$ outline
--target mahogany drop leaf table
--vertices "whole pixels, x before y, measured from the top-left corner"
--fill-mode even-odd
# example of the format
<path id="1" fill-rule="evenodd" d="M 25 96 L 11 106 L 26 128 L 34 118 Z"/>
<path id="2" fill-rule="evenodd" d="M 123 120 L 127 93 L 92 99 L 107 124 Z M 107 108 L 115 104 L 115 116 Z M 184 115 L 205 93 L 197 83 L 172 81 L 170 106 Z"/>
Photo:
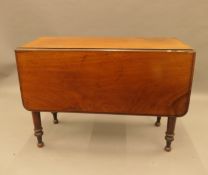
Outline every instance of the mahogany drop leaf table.
<path id="1" fill-rule="evenodd" d="M 37 138 L 39 148 L 44 145 L 42 139 L 43 132 L 41 122 L 40 112 L 46 111 L 52 112 L 54 119 L 54 123 L 58 123 L 57 114 L 59 112 L 101 113 L 152 116 L 157 116 L 156 126 L 160 126 L 160 121 L 161 117 L 167 117 L 166 145 L 164 150 L 171 151 L 171 143 L 174 139 L 174 130 L 177 117 L 184 116 L 188 110 L 190 98 L 195 56 L 195 51 L 189 46 L 180 41 L 175 38 L 140 38 L 134 37 L 130 38 L 102 37 L 42 37 L 16 49 L 16 60 L 19 78 L 23 106 L 32 113 L 35 135 Z"/>

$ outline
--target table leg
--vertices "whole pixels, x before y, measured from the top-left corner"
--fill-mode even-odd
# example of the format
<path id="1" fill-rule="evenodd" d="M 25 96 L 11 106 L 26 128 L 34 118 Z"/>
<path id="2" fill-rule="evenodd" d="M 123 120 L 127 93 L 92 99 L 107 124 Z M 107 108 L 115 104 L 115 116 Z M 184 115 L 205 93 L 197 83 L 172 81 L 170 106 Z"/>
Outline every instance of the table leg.
<path id="1" fill-rule="evenodd" d="M 34 134 L 37 138 L 38 143 L 37 144 L 38 147 L 43 147 L 44 145 L 43 140 L 42 142 L 43 129 L 42 131 L 41 119 L 40 112 L 32 112 L 33 121 L 34 127 Z"/>
<path id="2" fill-rule="evenodd" d="M 168 117 L 167 124 L 167 129 L 165 138 L 166 142 L 165 151 L 169 152 L 170 150 L 171 152 L 171 144 L 174 139 L 174 134 L 176 119 L 176 117 Z"/>
<path id="3" fill-rule="evenodd" d="M 52 112 L 54 120 L 53 121 L 54 124 L 58 124 L 59 122 L 57 118 L 57 112 Z"/>
<path id="4" fill-rule="evenodd" d="M 156 122 L 155 121 L 155 126 L 158 127 L 161 125 L 160 120 L 161 122 L 161 118 L 162 117 L 158 116 Z"/>

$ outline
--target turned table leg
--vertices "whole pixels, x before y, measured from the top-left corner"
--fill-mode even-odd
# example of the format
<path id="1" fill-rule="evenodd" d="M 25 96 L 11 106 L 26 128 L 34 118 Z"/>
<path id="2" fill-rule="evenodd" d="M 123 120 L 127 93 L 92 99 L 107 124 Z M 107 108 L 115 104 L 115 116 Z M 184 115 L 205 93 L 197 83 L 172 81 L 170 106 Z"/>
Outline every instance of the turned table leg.
<path id="1" fill-rule="evenodd" d="M 33 121 L 34 127 L 34 134 L 37 138 L 38 143 L 37 144 L 38 147 L 43 147 L 44 145 L 43 140 L 42 142 L 43 129 L 42 131 L 41 119 L 40 112 L 32 112 Z"/>
<path id="2" fill-rule="evenodd" d="M 54 124 L 58 124 L 59 122 L 57 118 L 57 112 L 52 112 L 54 120 L 53 121 Z"/>
<path id="3" fill-rule="evenodd" d="M 165 150 L 168 152 L 171 151 L 171 143 L 174 139 L 174 132 L 176 120 L 176 117 L 168 117 L 167 124 L 167 129 L 165 138 L 166 142 Z"/>
<path id="4" fill-rule="evenodd" d="M 158 116 L 156 122 L 155 121 L 155 126 L 159 127 L 161 125 L 160 120 L 161 122 L 161 118 L 162 117 Z"/>

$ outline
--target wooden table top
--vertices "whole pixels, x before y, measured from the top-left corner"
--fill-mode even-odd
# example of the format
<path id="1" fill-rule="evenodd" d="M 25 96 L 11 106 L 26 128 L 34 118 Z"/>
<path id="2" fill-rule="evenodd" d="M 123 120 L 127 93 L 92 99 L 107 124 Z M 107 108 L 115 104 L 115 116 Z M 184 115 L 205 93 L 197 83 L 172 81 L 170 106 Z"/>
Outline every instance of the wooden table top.
<path id="1" fill-rule="evenodd" d="M 132 37 L 41 37 L 18 48 L 21 49 L 74 49 L 139 49 L 144 50 L 148 49 L 153 50 L 186 50 L 192 50 L 192 48 L 181 41 L 175 38 L 152 38 Z"/>
<path id="2" fill-rule="evenodd" d="M 118 114 L 122 114 L 172 116 L 182 116 L 186 114 L 189 104 L 193 74 L 195 57 L 195 51 L 189 46 L 180 41 L 175 38 L 143 38 L 87 37 L 42 37 L 20 47 L 16 50 L 16 59 L 19 76 L 21 93 L 24 107 L 28 110 L 33 111 L 47 111 L 105 113 Z"/>

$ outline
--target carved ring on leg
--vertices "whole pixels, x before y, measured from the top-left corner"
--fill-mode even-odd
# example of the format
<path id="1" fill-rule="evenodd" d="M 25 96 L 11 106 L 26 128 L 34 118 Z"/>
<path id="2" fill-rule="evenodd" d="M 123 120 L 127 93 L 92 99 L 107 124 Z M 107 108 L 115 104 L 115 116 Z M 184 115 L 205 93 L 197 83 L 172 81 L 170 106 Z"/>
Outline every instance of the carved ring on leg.
<path id="1" fill-rule="evenodd" d="M 173 140 L 174 142 L 174 134 L 176 119 L 176 117 L 168 117 L 167 125 L 167 129 L 165 138 L 166 142 L 165 151 L 170 152 L 171 150 L 171 144 Z"/>
<path id="2" fill-rule="evenodd" d="M 41 119 L 40 112 L 32 112 L 33 121 L 34 127 L 34 134 L 37 138 L 38 143 L 37 144 L 38 147 L 43 147 L 44 145 L 43 141 L 42 140 L 43 131 L 42 128 Z"/>
<path id="3" fill-rule="evenodd" d="M 171 144 L 173 140 L 174 142 L 174 134 L 167 134 L 167 132 L 165 137 L 166 143 L 166 145 L 164 149 L 166 150 L 164 151 L 170 152 L 171 150 Z"/>
<path id="4" fill-rule="evenodd" d="M 44 142 L 42 140 L 43 130 L 42 132 L 42 127 L 39 129 L 34 129 L 35 134 L 34 132 L 34 134 L 37 138 L 38 141 L 37 146 L 40 148 L 44 146 Z"/>

